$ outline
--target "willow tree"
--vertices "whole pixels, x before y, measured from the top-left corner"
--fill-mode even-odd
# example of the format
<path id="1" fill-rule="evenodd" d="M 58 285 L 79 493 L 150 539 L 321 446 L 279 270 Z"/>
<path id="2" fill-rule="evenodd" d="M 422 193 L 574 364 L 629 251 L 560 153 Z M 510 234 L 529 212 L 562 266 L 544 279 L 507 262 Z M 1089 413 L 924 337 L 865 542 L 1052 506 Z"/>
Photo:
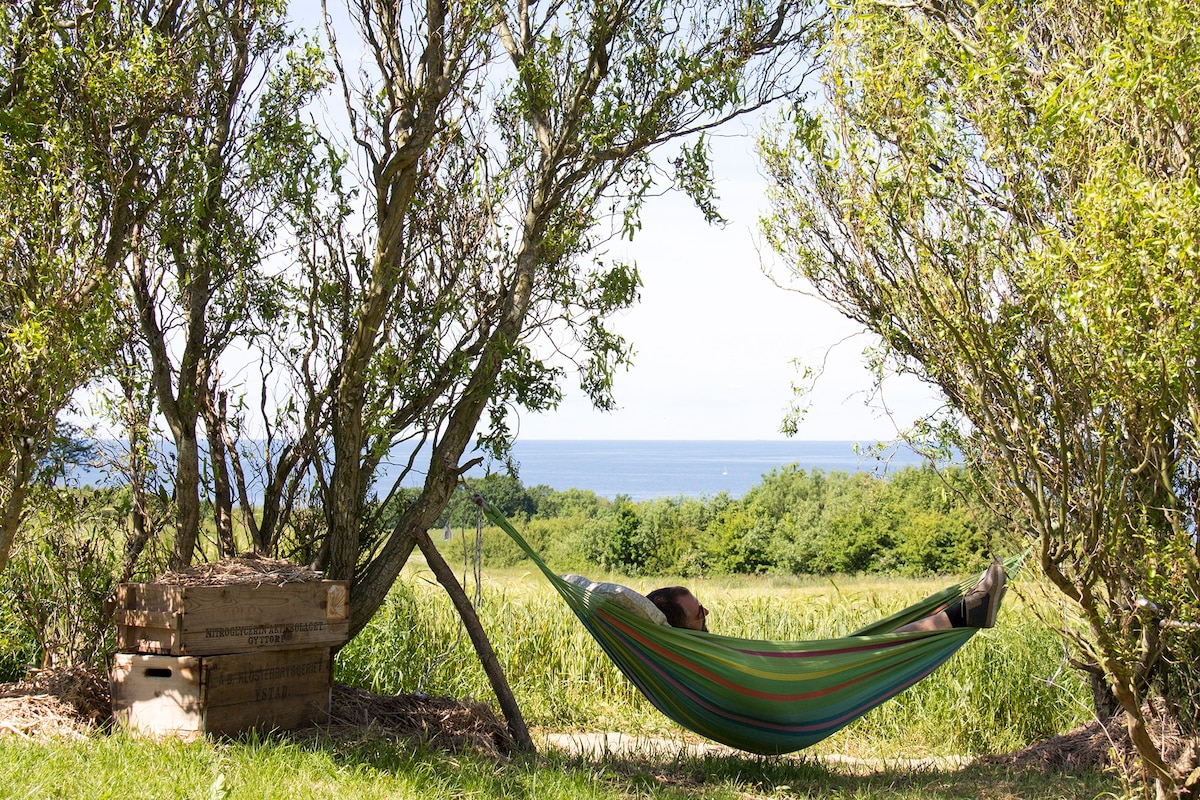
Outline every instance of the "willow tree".
<path id="1" fill-rule="evenodd" d="M 1061 624 L 1088 669 L 1123 715 L 1147 781 L 1163 797 L 1194 797 L 1198 788 L 1200 615 L 1200 372 L 1200 185 L 1196 158 L 1200 153 L 1200 13 L 1193 3 L 880 3 L 863 0 L 840 10 L 828 53 L 823 112 L 797 111 L 762 147 L 772 184 L 773 211 L 764 228 L 780 255 L 823 296 L 881 338 L 885 369 L 914 374 L 944 393 L 948 410 L 913 433 L 953 444 L 988 476 L 998 510 L 1034 537 L 1043 572 L 1077 612 L 1078 624 Z"/>
<path id="2" fill-rule="evenodd" d="M 176 113 L 156 123 L 146 155 L 159 196 L 132 243 L 126 282 L 130 352 L 127 364 L 117 372 L 127 395 L 133 382 L 149 386 L 173 446 L 168 478 L 175 506 L 171 564 L 179 568 L 192 562 L 202 527 L 202 501 L 212 504 L 220 554 L 236 554 L 232 516 L 234 491 L 226 451 L 235 422 L 226 406 L 231 383 L 221 372 L 240 368 L 230 353 L 267 334 L 270 319 L 283 311 L 286 288 L 269 259 L 281 230 L 287 231 L 288 210 L 308 201 L 303 181 L 321 168 L 322 154 L 316 135 L 299 119 L 300 110 L 328 81 L 315 66 L 321 56 L 312 46 L 305 49 L 287 27 L 284 0 L 238 0 L 233 2 L 179 1 L 171 29 L 172 90 Z M 125 420 L 133 430 L 149 421 Z"/>
<path id="3" fill-rule="evenodd" d="M 711 199 L 702 132 L 787 94 L 799 84 L 816 28 L 804 5 L 782 2 L 671 3 L 630 0 L 608 3 L 353 4 L 351 18 L 364 54 L 361 64 L 347 63 L 345 41 L 330 20 L 337 69 L 344 90 L 352 163 L 361 165 L 363 199 L 362 228 L 350 213 L 302 240 L 304 315 L 286 337 L 306 403 L 296 409 L 293 441 L 309 440 L 326 454 L 312 462 L 329 529 L 317 560 L 334 576 L 353 579 L 352 629 L 359 630 L 376 610 L 411 551 L 446 508 L 474 445 L 499 456 L 511 440 L 510 411 L 553 407 L 567 371 L 577 367 L 585 389 L 599 407 L 611 406 L 612 373 L 629 355 L 628 345 L 608 327 L 612 313 L 636 301 L 637 269 L 604 258 L 603 242 L 636 229 L 639 204 L 657 182 L 682 186 L 707 207 Z M 400 475 L 423 474 L 422 486 L 383 530 L 384 515 L 398 513 L 385 500 L 395 484 L 375 484 L 384 459 L 401 464 Z M 687 138 L 674 174 L 658 174 L 651 156 L 662 144 Z"/>
<path id="4" fill-rule="evenodd" d="M 164 44 L 175 10 L 172 3 L 104 5 L 60 0 L 56 2 L 17 2 L 0 5 L 0 193 L 5 200 L 0 206 L 0 570 L 4 567 L 23 517 L 28 492 L 54 435 L 56 421 L 76 391 L 98 373 L 115 346 L 114 304 L 116 276 L 128 249 L 128 236 L 156 192 L 147 178 L 145 153 L 150 129 L 171 112 Z"/>
<path id="5" fill-rule="evenodd" d="M 502 456 L 512 437 L 510 412 L 553 407 L 567 373 L 577 366 L 585 389 L 600 407 L 611 405 L 612 372 L 629 357 L 628 345 L 608 327 L 612 313 L 636 301 L 637 269 L 604 258 L 604 241 L 637 228 L 638 205 L 655 184 L 678 182 L 707 207 L 712 200 L 701 132 L 790 92 L 799 83 L 814 30 L 802 4 L 757 2 L 443 3 L 352 2 L 348 26 L 326 9 L 326 24 L 345 103 L 348 163 L 326 204 L 312 206 L 312 225 L 298 219 L 293 314 L 280 316 L 264 356 L 263 395 L 282 399 L 278 415 L 269 416 L 262 511 L 252 522 L 262 542 L 306 551 L 331 577 L 351 579 L 351 631 L 358 632 L 377 610 L 415 546 L 420 547 L 464 617 L 516 735 L 527 740 L 472 608 L 427 535 L 476 456 L 473 447 Z M 321 510 L 320 524 L 299 537 L 291 504 L 298 482 L 310 486 L 309 507 Z M 665 143 L 685 139 L 677 175 L 658 174 L 651 154 Z M 421 475 L 419 489 L 402 495 L 397 487 L 408 475 Z M 384 483 L 382 467 L 399 464 Z"/>

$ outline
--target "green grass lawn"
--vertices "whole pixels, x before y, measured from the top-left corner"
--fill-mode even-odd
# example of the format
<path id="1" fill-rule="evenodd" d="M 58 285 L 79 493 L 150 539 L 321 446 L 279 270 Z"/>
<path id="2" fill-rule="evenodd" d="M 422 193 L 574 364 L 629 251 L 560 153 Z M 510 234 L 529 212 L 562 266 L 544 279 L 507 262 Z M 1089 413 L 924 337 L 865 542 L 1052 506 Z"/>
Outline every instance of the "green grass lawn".
<path id="1" fill-rule="evenodd" d="M 540 755 L 503 758 L 473 754 L 452 754 L 369 734 L 350 740 L 315 739 L 299 743 L 281 738 L 252 738 L 235 742 L 161 742 L 98 734 L 81 739 L 59 741 L 0 738 L 0 760 L 6 771 L 0 782 L 0 798 L 86 798 L 90 800 L 156 800 L 160 798 L 295 800 L 302 798 L 351 798 L 361 800 L 392 798 L 514 798 L 580 800 L 591 798 L 738 798 L 911 798 L 915 800 L 971 798 L 1094 798 L 1118 795 L 1120 785 L 1114 776 L 1092 771 L 1077 774 L 976 764 L 956 769 L 886 767 L 868 773 L 806 757 L 639 757 L 615 756 L 580 758 L 548 750 Z"/>

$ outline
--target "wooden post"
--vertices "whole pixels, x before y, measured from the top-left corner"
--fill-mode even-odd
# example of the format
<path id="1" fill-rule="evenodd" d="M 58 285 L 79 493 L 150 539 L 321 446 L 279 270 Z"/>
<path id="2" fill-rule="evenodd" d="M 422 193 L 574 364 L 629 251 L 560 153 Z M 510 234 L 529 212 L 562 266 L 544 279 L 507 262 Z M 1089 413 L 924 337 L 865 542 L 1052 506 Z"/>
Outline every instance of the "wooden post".
<path id="1" fill-rule="evenodd" d="M 417 544 L 438 581 L 448 593 L 463 622 L 504 714 L 509 732 L 519 750 L 530 753 L 536 751 L 521 712 L 485 631 L 476 614 L 473 606 L 458 580 L 425 531 L 416 534 Z"/>

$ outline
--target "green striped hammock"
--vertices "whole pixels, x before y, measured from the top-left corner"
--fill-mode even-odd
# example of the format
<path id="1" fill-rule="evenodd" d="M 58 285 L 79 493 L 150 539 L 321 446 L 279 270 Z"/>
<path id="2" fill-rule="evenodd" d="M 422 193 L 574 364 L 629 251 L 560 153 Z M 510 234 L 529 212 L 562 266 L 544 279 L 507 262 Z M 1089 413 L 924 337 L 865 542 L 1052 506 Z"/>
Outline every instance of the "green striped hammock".
<path id="1" fill-rule="evenodd" d="M 795 642 L 749 640 L 664 626 L 645 619 L 602 595 L 563 580 L 547 566 L 505 518 L 484 504 L 484 514 L 507 533 L 541 570 L 622 673 L 666 716 L 704 737 L 744 751 L 773 755 L 797 751 L 820 741 L 935 671 L 978 630 L 961 628 L 932 632 L 891 633 L 895 628 L 946 608 L 977 582 L 977 577 L 944 589 L 915 604 L 843 638 Z M 1011 574 L 1024 558 L 1018 555 L 1005 563 Z"/>

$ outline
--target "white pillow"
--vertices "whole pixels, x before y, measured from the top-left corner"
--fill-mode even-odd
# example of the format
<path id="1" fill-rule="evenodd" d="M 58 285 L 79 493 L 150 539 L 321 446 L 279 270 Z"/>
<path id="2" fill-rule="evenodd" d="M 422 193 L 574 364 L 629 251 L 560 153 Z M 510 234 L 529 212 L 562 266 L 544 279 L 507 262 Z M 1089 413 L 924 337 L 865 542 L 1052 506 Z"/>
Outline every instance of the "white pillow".
<path id="1" fill-rule="evenodd" d="M 667 620 L 662 611 L 643 595 L 627 587 L 613 583 L 603 582 L 594 582 L 583 576 L 571 574 L 561 576 L 564 581 L 583 588 L 593 593 L 599 594 L 612 601 L 634 614 L 656 624 L 667 625 Z"/>

